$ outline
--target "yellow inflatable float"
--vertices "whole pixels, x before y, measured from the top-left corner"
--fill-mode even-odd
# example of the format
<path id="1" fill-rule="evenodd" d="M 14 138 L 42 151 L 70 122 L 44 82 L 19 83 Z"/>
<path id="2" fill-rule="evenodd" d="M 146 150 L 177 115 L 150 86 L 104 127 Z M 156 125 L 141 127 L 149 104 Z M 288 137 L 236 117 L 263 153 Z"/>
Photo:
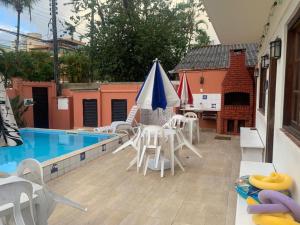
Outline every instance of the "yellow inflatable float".
<path id="1" fill-rule="evenodd" d="M 296 222 L 292 216 L 293 215 L 291 215 L 287 213 L 279 213 L 275 214 L 256 214 L 252 216 L 253 222 L 257 225 L 300 225 L 300 223 Z M 248 198 L 247 199 L 247 203 L 250 205 L 254 205 L 259 204 L 256 200 L 250 197 Z"/>
<path id="2" fill-rule="evenodd" d="M 284 213 L 286 214 L 280 213 L 278 214 L 259 214 L 253 215 L 253 222 L 258 225 L 300 225 L 300 223 L 297 223 L 290 214 Z"/>
<path id="3" fill-rule="evenodd" d="M 254 175 L 250 176 L 249 180 L 250 184 L 260 189 L 267 190 L 269 190 L 280 191 L 289 189 L 292 185 L 292 181 L 291 177 L 285 174 L 283 174 L 274 172 L 269 175 L 271 176 Z"/>

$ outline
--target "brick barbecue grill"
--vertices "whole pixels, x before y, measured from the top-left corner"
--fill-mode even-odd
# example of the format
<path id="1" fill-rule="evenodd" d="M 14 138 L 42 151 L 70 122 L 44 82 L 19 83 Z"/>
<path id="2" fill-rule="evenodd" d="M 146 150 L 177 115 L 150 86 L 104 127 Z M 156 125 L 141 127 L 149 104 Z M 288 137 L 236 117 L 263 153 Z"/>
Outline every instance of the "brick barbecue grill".
<path id="1" fill-rule="evenodd" d="M 249 71 L 246 65 L 246 49 L 236 49 L 230 51 L 230 62 L 228 71 L 222 83 L 222 100 L 220 118 L 221 116 L 221 133 L 226 134 L 239 134 L 240 127 L 250 127 L 254 125 L 254 120 L 255 97 L 254 86 L 253 71 Z"/>

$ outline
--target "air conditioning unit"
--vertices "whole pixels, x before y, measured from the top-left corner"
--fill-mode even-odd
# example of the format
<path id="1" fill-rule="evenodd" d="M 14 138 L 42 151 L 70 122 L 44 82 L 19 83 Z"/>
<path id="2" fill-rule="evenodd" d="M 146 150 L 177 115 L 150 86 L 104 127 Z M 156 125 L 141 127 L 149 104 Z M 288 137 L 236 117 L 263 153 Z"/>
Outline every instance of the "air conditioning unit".
<path id="1" fill-rule="evenodd" d="M 24 106 L 33 106 L 34 105 L 33 98 L 27 98 L 29 99 L 24 99 Z"/>

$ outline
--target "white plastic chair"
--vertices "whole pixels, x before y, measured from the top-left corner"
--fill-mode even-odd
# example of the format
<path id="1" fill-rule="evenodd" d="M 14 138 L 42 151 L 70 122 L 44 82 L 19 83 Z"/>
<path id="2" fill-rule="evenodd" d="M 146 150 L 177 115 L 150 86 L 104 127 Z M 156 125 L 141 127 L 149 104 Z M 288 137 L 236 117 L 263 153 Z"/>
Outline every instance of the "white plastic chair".
<path id="1" fill-rule="evenodd" d="M 183 146 L 183 142 L 180 137 L 179 130 L 183 135 L 183 131 L 185 128 L 187 120 L 185 116 L 179 114 L 175 114 L 163 127 L 165 128 L 169 128 L 177 130 L 176 135 L 176 137 L 178 145 L 175 149 L 176 151 L 179 147 L 181 150 Z"/>
<path id="2" fill-rule="evenodd" d="M 185 128 L 187 121 L 186 117 L 182 115 L 178 114 L 174 115 L 163 127 L 167 128 L 178 129 L 183 130 Z"/>
<path id="3" fill-rule="evenodd" d="M 192 145 L 185 137 L 183 133 L 183 130 L 186 124 L 187 120 L 187 119 L 185 116 L 181 115 L 175 115 L 162 127 L 174 129 L 176 130 L 177 146 L 175 147 L 175 151 L 179 150 L 177 149 L 182 149 L 183 146 L 185 146 L 193 152 L 200 158 L 202 158 L 202 157 L 198 152 L 198 151 L 195 146 Z"/>
<path id="4" fill-rule="evenodd" d="M 184 146 L 184 142 L 181 137 L 180 134 L 184 135 L 183 134 L 183 130 L 185 129 L 187 120 L 183 115 L 177 114 L 176 113 L 165 125 L 164 123 L 163 127 L 166 128 L 172 129 L 176 131 L 176 135 L 175 136 L 177 141 L 177 145 L 175 146 L 174 153 L 174 158 L 177 163 L 183 172 L 184 170 L 183 164 L 180 159 L 180 156 L 178 150 L 182 150 L 183 146 Z"/>
<path id="5" fill-rule="evenodd" d="M 198 118 L 197 114 L 193 112 L 188 112 L 184 114 L 185 117 L 190 118 Z"/>
<path id="6" fill-rule="evenodd" d="M 110 126 L 106 126 L 95 128 L 94 127 L 94 132 L 109 132 L 116 133 L 116 131 L 120 129 L 123 130 L 129 130 L 133 132 L 134 133 L 133 125 L 134 121 L 137 125 L 137 123 L 135 119 L 137 113 L 139 109 L 140 108 L 136 105 L 133 105 L 127 117 L 126 121 L 116 121 L 112 122 Z"/>
<path id="7" fill-rule="evenodd" d="M 113 150 L 113 154 L 115 154 L 125 149 L 130 146 L 133 147 L 134 150 L 136 150 L 136 155 L 133 159 L 129 164 L 129 165 L 126 170 L 129 170 L 132 166 L 136 164 L 137 166 L 137 172 L 139 172 L 138 162 L 139 162 L 140 147 L 141 139 L 142 126 L 139 126 L 134 136 L 126 142 L 120 146 L 114 151 Z"/>
<path id="8" fill-rule="evenodd" d="M 35 222 L 33 210 L 33 205 L 32 201 L 33 193 L 33 188 L 31 183 L 30 182 L 22 181 L 17 181 L 13 182 L 7 183 L 0 185 L 0 203 L 1 207 L 3 205 L 12 203 L 13 205 L 13 215 L 9 218 L 14 220 L 14 224 L 17 225 L 25 225 L 24 219 L 27 223 L 28 224 L 33 225 L 37 224 Z M 23 217 L 23 215 L 21 211 L 21 198 L 22 194 L 24 194 L 28 197 L 29 203 L 30 215 L 26 214 L 26 218 Z"/>
<path id="9" fill-rule="evenodd" d="M 40 207 L 39 208 L 39 217 L 40 217 L 43 224 L 48 225 L 47 221 L 50 216 L 54 210 L 55 207 L 57 203 L 59 203 L 67 205 L 80 210 L 83 211 L 87 211 L 87 209 L 79 204 L 69 199 L 55 193 L 48 189 L 47 185 L 44 183 L 43 174 L 43 170 L 40 163 L 37 160 L 33 159 L 25 159 L 18 165 L 17 172 L 17 176 L 25 178 L 24 175 L 29 172 L 31 173 L 29 178 L 28 180 L 41 185 L 43 187 L 41 191 L 41 193 L 35 193 L 40 196 L 38 198 Z"/>
<path id="10" fill-rule="evenodd" d="M 198 117 L 196 113 L 192 112 L 188 112 L 183 115 L 187 118 L 194 119 L 194 121 L 197 121 L 196 124 L 197 140 L 199 144 L 200 141 L 200 137 L 199 126 L 198 122 L 199 123 Z M 191 139 L 192 139 L 193 135 L 193 124 L 195 123 L 191 122 L 189 125 L 189 131 Z"/>
<path id="11" fill-rule="evenodd" d="M 146 126 L 143 130 L 141 134 L 141 136 L 143 139 L 143 147 L 139 161 L 138 166 L 140 168 L 144 159 L 144 156 L 146 156 L 146 159 L 144 167 L 144 175 L 146 175 L 147 171 L 147 170 L 151 156 L 154 156 L 155 164 L 155 168 L 159 168 L 158 167 L 159 160 L 161 163 L 161 177 L 165 176 L 164 175 L 164 162 L 165 160 L 163 152 L 161 152 L 162 147 L 164 147 L 165 140 L 164 131 L 162 127 L 153 125 L 149 125 L 151 126 Z"/>

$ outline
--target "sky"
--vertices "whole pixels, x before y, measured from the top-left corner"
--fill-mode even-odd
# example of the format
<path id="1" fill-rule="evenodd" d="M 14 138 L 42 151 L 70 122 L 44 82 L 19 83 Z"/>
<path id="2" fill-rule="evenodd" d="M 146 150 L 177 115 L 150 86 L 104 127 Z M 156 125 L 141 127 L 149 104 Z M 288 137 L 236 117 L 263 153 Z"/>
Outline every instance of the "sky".
<path id="1" fill-rule="evenodd" d="M 34 32 L 41 33 L 44 39 L 51 39 L 52 34 L 48 25 L 51 17 L 49 11 L 49 0 L 40 0 L 34 7 L 32 11 L 32 19 L 30 20 L 29 14 L 25 11 L 21 15 L 21 32 L 24 33 Z M 17 17 L 16 13 L 13 8 L 6 7 L 0 4 L 0 28 L 12 30 L 16 31 Z M 69 2 L 69 0 L 58 0 L 58 35 L 63 35 L 63 31 L 64 29 L 63 25 L 64 21 L 69 19 L 72 14 L 70 5 L 65 5 L 63 4 Z M 218 44 L 219 42 L 216 34 L 211 23 L 209 21 L 207 15 L 202 15 L 201 18 L 206 21 L 208 26 L 207 31 L 213 41 L 214 44 Z M 0 45 L 11 45 L 11 41 L 15 39 L 13 35 L 5 33 L 0 31 Z M 85 33 L 86 31 L 84 24 L 76 30 L 80 33 Z M 182 0 L 172 0 L 175 2 L 178 2 Z"/>
<path id="2" fill-rule="evenodd" d="M 52 25 L 48 26 L 51 17 L 50 14 L 49 0 L 41 0 L 36 4 L 34 6 L 32 12 L 32 17 L 31 21 L 28 11 L 24 11 L 21 15 L 21 33 L 25 33 L 34 32 L 41 33 L 44 39 L 49 39 L 53 36 L 50 30 L 51 26 Z M 0 4 L 0 28 L 8 29 L 11 30 L 16 31 L 17 15 L 15 11 L 12 7 L 6 7 Z M 69 1 L 67 0 L 58 0 L 58 33 L 59 35 L 63 34 L 63 30 L 64 30 L 62 25 L 65 20 L 69 20 L 69 18 L 72 14 L 71 10 L 71 6 L 66 6 L 63 4 Z M 0 44 L 8 44 L 14 39 L 13 35 L 2 32 L 0 32 Z M 82 33 L 86 32 L 83 26 L 82 28 L 79 28 Z"/>

